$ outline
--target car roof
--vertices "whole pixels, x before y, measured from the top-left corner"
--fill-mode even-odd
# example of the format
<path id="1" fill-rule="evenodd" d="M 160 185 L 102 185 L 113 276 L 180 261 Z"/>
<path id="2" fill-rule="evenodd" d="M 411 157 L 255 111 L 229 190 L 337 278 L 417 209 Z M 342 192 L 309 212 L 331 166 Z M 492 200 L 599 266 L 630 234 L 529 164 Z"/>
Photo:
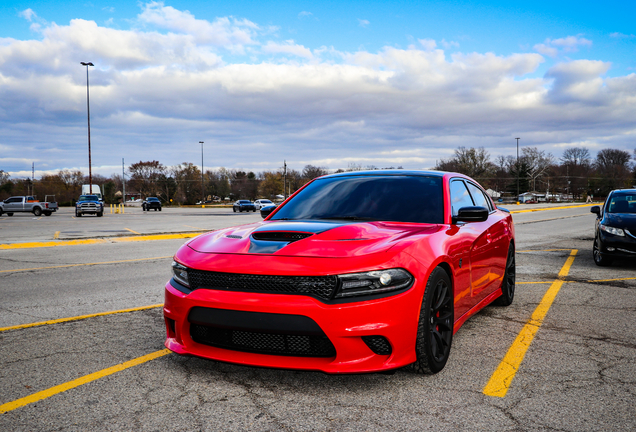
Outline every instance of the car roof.
<path id="1" fill-rule="evenodd" d="M 417 176 L 438 177 L 442 177 L 447 174 L 449 174 L 448 172 L 431 170 L 409 170 L 396 169 L 392 170 L 378 170 L 356 171 L 332 174 L 321 177 L 321 178 L 345 177 L 350 176 Z"/>

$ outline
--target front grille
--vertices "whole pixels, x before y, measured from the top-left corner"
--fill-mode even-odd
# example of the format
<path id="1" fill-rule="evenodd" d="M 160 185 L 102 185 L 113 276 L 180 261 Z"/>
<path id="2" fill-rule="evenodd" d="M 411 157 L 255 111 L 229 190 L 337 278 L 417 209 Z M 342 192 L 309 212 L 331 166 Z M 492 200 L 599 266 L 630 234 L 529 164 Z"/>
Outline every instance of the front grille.
<path id="1" fill-rule="evenodd" d="M 263 333 L 240 330 L 225 329 L 195 324 L 190 324 L 190 336 L 195 342 L 215 347 L 238 351 L 265 354 L 305 357 L 334 357 L 336 353 L 335 348 L 326 335 L 302 335 Z"/>
<path id="2" fill-rule="evenodd" d="M 279 232 L 269 231 L 262 232 L 256 232 L 252 233 L 252 237 L 257 240 L 270 241 L 282 241 L 291 242 L 303 239 L 313 235 L 312 233 L 298 232 L 287 232 L 283 231 Z"/>
<path id="3" fill-rule="evenodd" d="M 82 203 L 81 206 L 82 209 L 96 209 L 97 207 L 98 206 L 94 203 Z"/>
<path id="4" fill-rule="evenodd" d="M 308 295 L 327 300 L 332 299 L 337 287 L 337 276 L 276 276 L 212 272 L 190 269 L 187 274 L 191 289 L 203 288 L 247 292 L 257 292 L 283 294 L 293 294 Z"/>

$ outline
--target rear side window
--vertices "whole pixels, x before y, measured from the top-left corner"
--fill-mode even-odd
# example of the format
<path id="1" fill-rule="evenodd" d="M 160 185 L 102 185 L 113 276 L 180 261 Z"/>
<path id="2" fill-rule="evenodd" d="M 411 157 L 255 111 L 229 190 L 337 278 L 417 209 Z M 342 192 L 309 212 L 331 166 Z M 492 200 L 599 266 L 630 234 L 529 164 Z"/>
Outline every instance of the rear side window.
<path id="1" fill-rule="evenodd" d="M 475 185 L 467 181 L 467 185 L 470 192 L 475 203 L 475 206 L 479 206 L 484 207 L 490 211 L 492 210 L 490 201 L 484 194 L 482 190 Z"/>

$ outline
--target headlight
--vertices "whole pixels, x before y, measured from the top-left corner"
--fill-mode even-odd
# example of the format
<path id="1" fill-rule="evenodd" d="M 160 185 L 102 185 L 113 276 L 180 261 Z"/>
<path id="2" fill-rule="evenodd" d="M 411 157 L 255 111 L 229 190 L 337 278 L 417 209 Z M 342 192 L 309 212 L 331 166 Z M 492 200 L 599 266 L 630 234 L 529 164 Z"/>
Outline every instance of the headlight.
<path id="1" fill-rule="evenodd" d="M 176 281 L 185 286 L 189 287 L 188 273 L 187 272 L 188 268 L 180 264 L 173 260 L 172 264 L 173 276 Z"/>
<path id="2" fill-rule="evenodd" d="M 399 290 L 408 287 L 413 281 L 413 276 L 405 270 L 401 269 L 388 269 L 361 273 L 339 275 L 339 288 L 335 298 L 369 295 Z"/>
<path id="3" fill-rule="evenodd" d="M 600 229 L 610 234 L 612 234 L 618 236 L 623 236 L 625 235 L 623 229 L 613 227 L 601 224 L 599 224 Z"/>

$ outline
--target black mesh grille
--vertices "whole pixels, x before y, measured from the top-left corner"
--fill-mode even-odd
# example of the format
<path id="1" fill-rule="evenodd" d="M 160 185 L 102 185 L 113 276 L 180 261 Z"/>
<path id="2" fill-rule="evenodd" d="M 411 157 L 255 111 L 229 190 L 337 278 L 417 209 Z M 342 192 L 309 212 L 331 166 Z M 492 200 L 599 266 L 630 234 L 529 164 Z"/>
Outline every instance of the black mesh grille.
<path id="1" fill-rule="evenodd" d="M 240 330 L 225 329 L 195 324 L 190 324 L 190 335 L 195 342 L 211 346 L 238 351 L 278 355 L 305 357 L 334 357 L 336 353 L 335 348 L 326 335 L 302 335 L 280 334 L 262 333 Z"/>
<path id="2" fill-rule="evenodd" d="M 234 291 L 261 292 L 268 293 L 309 295 L 328 300 L 332 298 L 337 287 L 337 276 L 280 276 L 243 274 L 212 272 L 189 269 L 188 274 L 191 289 L 204 288 Z"/>
<path id="3" fill-rule="evenodd" d="M 390 355 L 392 351 L 391 346 L 386 338 L 382 336 L 362 336 L 362 339 L 366 344 L 375 354 L 382 355 Z"/>
<path id="4" fill-rule="evenodd" d="M 264 231 L 266 232 L 256 232 L 252 233 L 252 237 L 257 240 L 272 241 L 282 241 L 291 242 L 303 239 L 313 235 L 312 233 L 296 232 L 284 232 L 286 231 L 277 232 L 269 231 L 271 232 Z"/>

